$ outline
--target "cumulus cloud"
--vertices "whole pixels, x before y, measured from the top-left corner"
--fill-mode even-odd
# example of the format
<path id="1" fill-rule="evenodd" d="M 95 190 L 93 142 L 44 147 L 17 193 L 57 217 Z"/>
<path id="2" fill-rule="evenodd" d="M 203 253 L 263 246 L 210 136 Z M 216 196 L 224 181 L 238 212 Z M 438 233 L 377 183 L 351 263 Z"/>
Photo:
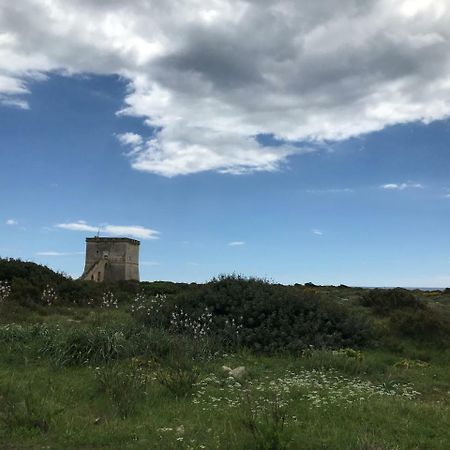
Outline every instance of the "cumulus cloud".
<path id="1" fill-rule="evenodd" d="M 240 246 L 245 245 L 245 242 L 243 241 L 233 241 L 228 243 L 228 246 Z"/>
<path id="2" fill-rule="evenodd" d="M 13 226 L 18 225 L 18 221 L 14 219 L 7 219 L 5 223 L 6 225 Z"/>
<path id="3" fill-rule="evenodd" d="M 313 229 L 312 232 L 312 234 L 319 236 L 322 236 L 323 234 L 323 232 L 321 230 L 317 229 Z"/>
<path id="4" fill-rule="evenodd" d="M 181 1 L 137 0 L 133 2 L 85 0 L 70 2 L 62 0 L 22 0 L 18 2 L 0 0 L 0 101 L 27 108 L 26 97 L 31 88 L 30 80 L 38 80 L 55 70 L 68 75 L 76 73 L 118 74 L 129 82 L 121 113 L 139 117 L 148 125 L 148 133 L 141 135 L 129 132 L 117 137 L 128 149 L 128 157 L 133 168 L 166 176 L 172 176 L 210 170 L 234 174 L 277 170 L 293 155 L 312 150 L 316 144 L 325 140 L 340 140 L 379 130 L 390 125 L 415 121 L 428 122 L 450 116 L 450 4 L 445 0 L 325 0 L 318 2 L 303 0 L 188 0 Z M 263 135 L 273 135 L 278 145 L 265 145 Z"/>
<path id="5" fill-rule="evenodd" d="M 407 182 L 409 183 L 391 183 L 385 184 L 380 186 L 381 189 L 390 190 L 395 190 L 416 189 L 422 189 L 425 187 L 421 184 L 417 183 L 413 183 Z"/>
<path id="6" fill-rule="evenodd" d="M 68 223 L 62 223 L 55 225 L 57 228 L 74 231 L 97 232 L 109 235 L 133 237 L 139 239 L 159 239 L 159 232 L 139 225 L 126 225 L 128 226 L 104 224 L 106 225 L 95 226 L 89 225 L 85 221 L 79 221 Z"/>
<path id="7" fill-rule="evenodd" d="M 85 254 L 82 252 L 66 252 L 48 251 L 41 251 L 34 254 L 37 256 L 67 256 L 78 255 Z"/>

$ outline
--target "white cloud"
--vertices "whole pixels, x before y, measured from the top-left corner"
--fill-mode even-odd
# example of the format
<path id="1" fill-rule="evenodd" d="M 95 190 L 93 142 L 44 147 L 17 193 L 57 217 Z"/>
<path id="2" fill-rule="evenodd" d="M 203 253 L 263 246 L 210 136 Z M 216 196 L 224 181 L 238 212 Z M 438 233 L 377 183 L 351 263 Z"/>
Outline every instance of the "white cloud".
<path id="1" fill-rule="evenodd" d="M 0 104 L 4 106 L 9 106 L 14 107 L 25 110 L 29 109 L 29 105 L 28 102 L 22 99 L 18 98 L 11 98 L 0 95 Z"/>
<path id="2" fill-rule="evenodd" d="M 139 225 L 124 226 L 114 225 L 106 225 L 101 228 L 101 232 L 112 235 L 125 235 L 143 239 L 159 239 L 159 232 L 155 230 L 149 229 Z"/>
<path id="3" fill-rule="evenodd" d="M 56 224 L 56 227 L 62 229 L 74 231 L 94 232 L 98 232 L 109 235 L 124 236 L 133 237 L 139 239 L 159 239 L 159 232 L 139 225 L 109 225 L 109 224 L 97 226 L 88 225 L 85 221 L 78 221 L 76 222 Z"/>
<path id="4" fill-rule="evenodd" d="M 140 264 L 142 266 L 155 266 L 160 265 L 160 263 L 156 261 L 141 261 Z"/>
<path id="5" fill-rule="evenodd" d="M 240 246 L 245 245 L 245 242 L 243 241 L 233 241 L 228 243 L 228 246 Z"/>
<path id="6" fill-rule="evenodd" d="M 121 144 L 129 149 L 128 154 L 130 157 L 137 153 L 141 152 L 143 148 L 142 145 L 144 141 L 142 137 L 136 133 L 126 132 L 128 133 L 119 134 L 115 135 Z"/>
<path id="7" fill-rule="evenodd" d="M 313 229 L 312 232 L 314 235 L 321 236 L 323 235 L 323 232 L 322 231 L 317 229 Z"/>
<path id="8" fill-rule="evenodd" d="M 42 252 L 38 252 L 34 255 L 39 256 L 64 256 L 81 255 L 85 253 L 81 252 L 66 252 L 48 251 L 40 251 Z"/>
<path id="9" fill-rule="evenodd" d="M 138 0 L 134 2 L 83 0 L 72 2 L 61 0 L 21 0 L 20 4 L 7 0 L 0 0 L 0 102 L 27 108 L 26 97 L 32 87 L 30 83 L 54 71 L 68 75 L 79 73 L 118 74 L 129 82 L 122 113 L 142 118 L 149 127 L 147 135 L 125 133 L 117 137 L 129 148 L 128 157 L 134 169 L 169 176 L 212 170 L 233 174 L 277 170 L 293 155 L 308 151 L 324 140 L 340 140 L 379 130 L 390 125 L 415 121 L 428 122 L 450 116 L 450 3 L 445 0 L 414 1 L 410 0 L 325 0 L 318 2 L 303 0 L 188 0 L 181 1 Z M 267 146 L 261 135 L 274 135 L 280 146 Z"/>
<path id="10" fill-rule="evenodd" d="M 417 183 L 413 183 L 407 182 L 409 183 L 391 183 L 385 184 L 380 186 L 381 189 L 390 190 L 402 190 L 414 188 L 417 189 L 422 189 L 425 187 L 421 184 Z"/>
<path id="11" fill-rule="evenodd" d="M 5 223 L 6 225 L 13 226 L 18 225 L 18 221 L 14 219 L 7 219 Z"/>
<path id="12" fill-rule="evenodd" d="M 69 223 L 65 223 L 57 224 L 56 227 L 59 228 L 67 230 L 75 231 L 96 232 L 100 230 L 100 227 L 96 227 L 89 225 L 84 221 L 80 220 L 80 221 Z"/>

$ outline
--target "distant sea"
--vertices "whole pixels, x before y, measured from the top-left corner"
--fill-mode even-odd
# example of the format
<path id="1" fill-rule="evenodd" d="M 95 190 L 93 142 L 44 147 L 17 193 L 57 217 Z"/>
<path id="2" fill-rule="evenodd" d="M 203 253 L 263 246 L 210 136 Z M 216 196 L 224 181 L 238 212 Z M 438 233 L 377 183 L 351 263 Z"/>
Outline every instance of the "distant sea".
<path id="1" fill-rule="evenodd" d="M 433 291 L 443 291 L 447 288 L 441 288 L 443 287 L 438 288 L 422 287 L 406 287 L 396 286 L 404 289 L 411 290 Z M 380 286 L 376 287 L 365 287 L 368 289 L 393 289 L 396 287 L 391 287 L 385 286 L 383 287 Z"/>

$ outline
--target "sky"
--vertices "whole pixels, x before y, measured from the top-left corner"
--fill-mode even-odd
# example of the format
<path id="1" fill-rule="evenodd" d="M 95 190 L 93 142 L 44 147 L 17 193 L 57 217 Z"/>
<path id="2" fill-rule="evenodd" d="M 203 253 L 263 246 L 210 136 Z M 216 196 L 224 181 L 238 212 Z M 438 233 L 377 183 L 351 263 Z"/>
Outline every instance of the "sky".
<path id="1" fill-rule="evenodd" d="M 0 0 L 0 256 L 34 261 L 76 277 L 82 275 L 86 236 L 129 236 L 141 240 L 140 272 L 142 280 L 205 281 L 220 274 L 233 273 L 263 277 L 282 283 L 342 284 L 363 286 L 450 287 L 450 5 L 445 0 L 325 0 L 318 2 L 283 0 L 146 0 L 124 1 Z"/>

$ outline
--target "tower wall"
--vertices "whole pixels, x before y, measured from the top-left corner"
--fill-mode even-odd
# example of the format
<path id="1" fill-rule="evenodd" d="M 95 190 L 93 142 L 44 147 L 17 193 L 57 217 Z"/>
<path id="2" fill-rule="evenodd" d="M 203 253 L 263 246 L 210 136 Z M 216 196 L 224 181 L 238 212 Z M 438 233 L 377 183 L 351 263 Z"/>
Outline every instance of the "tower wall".
<path id="1" fill-rule="evenodd" d="M 97 282 L 106 281 L 135 280 L 139 281 L 139 250 L 140 242 L 129 238 L 112 238 L 95 237 L 86 239 L 86 256 L 84 272 L 81 278 L 86 280 L 99 281 Z"/>

